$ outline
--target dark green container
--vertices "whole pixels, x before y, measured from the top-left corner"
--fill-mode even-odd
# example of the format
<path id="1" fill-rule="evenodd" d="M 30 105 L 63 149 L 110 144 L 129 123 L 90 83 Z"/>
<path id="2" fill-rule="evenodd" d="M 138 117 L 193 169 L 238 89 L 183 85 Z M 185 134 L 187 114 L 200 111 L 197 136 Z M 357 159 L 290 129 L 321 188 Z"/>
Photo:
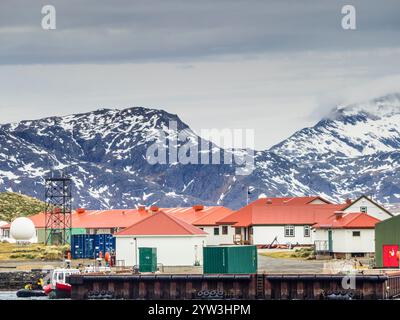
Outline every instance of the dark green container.
<path id="1" fill-rule="evenodd" d="M 203 248 L 203 270 L 204 274 L 252 274 L 257 272 L 257 247 L 251 245 L 243 246 L 211 246 Z"/>
<path id="2" fill-rule="evenodd" d="M 138 248 L 139 252 L 139 271 L 142 272 L 156 272 L 157 270 L 157 249 L 155 248 L 141 247 Z"/>

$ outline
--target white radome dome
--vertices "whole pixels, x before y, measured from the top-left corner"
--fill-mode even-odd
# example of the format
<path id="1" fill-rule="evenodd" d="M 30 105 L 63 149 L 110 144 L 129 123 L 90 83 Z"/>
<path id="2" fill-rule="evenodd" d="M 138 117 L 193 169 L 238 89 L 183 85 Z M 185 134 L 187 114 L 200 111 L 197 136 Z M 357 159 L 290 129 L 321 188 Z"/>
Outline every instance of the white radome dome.
<path id="1" fill-rule="evenodd" d="M 35 235 L 35 227 L 32 221 L 29 219 L 25 217 L 19 217 L 14 220 L 11 224 L 10 229 L 10 234 L 15 240 L 20 241 L 27 241 L 34 237 Z"/>

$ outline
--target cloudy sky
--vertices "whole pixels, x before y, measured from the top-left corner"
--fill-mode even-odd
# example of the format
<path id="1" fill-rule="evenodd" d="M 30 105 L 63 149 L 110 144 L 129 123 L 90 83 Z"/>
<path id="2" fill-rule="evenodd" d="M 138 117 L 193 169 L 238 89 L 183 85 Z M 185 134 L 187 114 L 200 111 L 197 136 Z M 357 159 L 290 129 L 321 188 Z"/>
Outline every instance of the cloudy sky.
<path id="1" fill-rule="evenodd" d="M 366 100 L 389 92 L 400 91 L 400 1 L 280 0 L 145 0 L 141 1 L 57 0 L 0 0 L 0 123 L 87 111 L 99 108 L 124 108 L 132 106 L 144 106 L 164 109 L 177 114 L 196 131 L 212 128 L 250 128 L 255 130 L 256 147 L 261 150 L 269 147 L 305 126 L 312 125 L 335 105 Z M 356 9 L 357 30 L 344 30 L 341 24 L 342 16 L 341 9 L 344 4 L 352 4 Z M 42 30 L 42 6 L 52 4 L 56 9 L 56 30 Z"/>

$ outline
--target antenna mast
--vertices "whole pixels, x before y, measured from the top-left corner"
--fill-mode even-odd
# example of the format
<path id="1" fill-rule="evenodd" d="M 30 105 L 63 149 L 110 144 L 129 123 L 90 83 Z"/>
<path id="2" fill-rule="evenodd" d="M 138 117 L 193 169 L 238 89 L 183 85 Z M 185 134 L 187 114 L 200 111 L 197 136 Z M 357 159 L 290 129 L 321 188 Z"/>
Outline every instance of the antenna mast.
<path id="1" fill-rule="evenodd" d="M 63 175 L 58 178 L 52 176 L 45 181 L 45 200 L 46 204 L 45 215 L 45 231 L 46 245 L 53 244 L 59 244 L 64 245 L 70 243 L 71 230 L 72 226 L 72 221 L 71 217 L 72 211 L 72 183 L 71 179 Z"/>

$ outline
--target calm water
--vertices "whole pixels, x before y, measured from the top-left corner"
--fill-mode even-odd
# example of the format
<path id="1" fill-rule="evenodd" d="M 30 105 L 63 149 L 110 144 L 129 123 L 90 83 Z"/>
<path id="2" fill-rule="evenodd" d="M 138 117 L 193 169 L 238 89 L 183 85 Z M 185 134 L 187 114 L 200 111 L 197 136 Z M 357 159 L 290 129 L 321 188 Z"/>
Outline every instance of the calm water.
<path id="1" fill-rule="evenodd" d="M 16 292 L 18 291 L 0 291 L 0 300 L 46 300 L 49 298 L 47 297 L 37 297 L 23 298 L 19 298 L 16 296 Z"/>

